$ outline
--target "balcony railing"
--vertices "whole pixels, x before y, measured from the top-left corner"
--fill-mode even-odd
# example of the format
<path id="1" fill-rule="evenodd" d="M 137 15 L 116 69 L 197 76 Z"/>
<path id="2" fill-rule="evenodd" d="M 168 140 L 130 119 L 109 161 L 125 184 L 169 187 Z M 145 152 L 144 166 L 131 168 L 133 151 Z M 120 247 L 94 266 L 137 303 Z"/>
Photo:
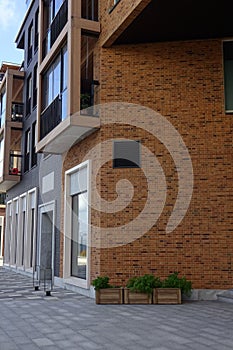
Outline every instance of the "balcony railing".
<path id="1" fill-rule="evenodd" d="M 62 118 L 62 101 L 60 96 L 58 95 L 49 106 L 45 109 L 41 115 L 40 124 L 40 139 L 44 138 L 47 134 L 51 131 L 61 122 Z"/>
<path id="2" fill-rule="evenodd" d="M 21 122 L 23 117 L 23 112 L 24 108 L 23 107 L 23 103 L 12 103 L 11 120 L 14 121 Z"/>
<path id="3" fill-rule="evenodd" d="M 82 18 L 83 18 L 94 21 L 98 21 L 98 0 L 82 0 Z"/>
<path id="4" fill-rule="evenodd" d="M 9 174 L 12 175 L 21 175 L 21 170 L 22 156 L 20 152 L 18 151 L 10 151 L 10 157 Z"/>
<path id="5" fill-rule="evenodd" d="M 65 0 L 54 18 L 47 31 L 45 37 L 43 41 L 42 50 L 42 58 L 44 59 L 47 54 L 59 35 L 67 22 L 68 18 L 68 0 Z"/>
<path id="6" fill-rule="evenodd" d="M 98 116 L 97 110 L 94 106 L 98 104 L 97 98 L 97 95 L 95 90 L 98 85 L 99 87 L 99 82 L 96 80 L 81 79 L 81 84 L 80 104 L 80 106 L 81 114 L 86 115 Z"/>

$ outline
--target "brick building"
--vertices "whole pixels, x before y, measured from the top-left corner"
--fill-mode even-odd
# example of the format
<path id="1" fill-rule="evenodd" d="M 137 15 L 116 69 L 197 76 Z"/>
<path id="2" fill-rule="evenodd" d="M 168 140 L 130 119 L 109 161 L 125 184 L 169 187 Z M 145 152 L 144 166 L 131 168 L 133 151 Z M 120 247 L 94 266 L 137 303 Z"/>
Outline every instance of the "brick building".
<path id="1" fill-rule="evenodd" d="M 170 3 L 150 0 L 88 1 L 81 0 L 45 1 L 39 3 L 38 97 L 37 102 L 37 137 L 36 150 L 40 153 L 60 154 L 62 158 L 60 228 L 60 246 L 54 250 L 60 254 L 60 262 L 56 282 L 78 290 L 85 294 L 92 295 L 91 280 L 98 275 L 109 275 L 113 284 L 125 284 L 129 277 L 150 273 L 163 277 L 176 270 L 192 280 L 194 289 L 214 290 L 231 288 L 233 280 L 232 193 L 233 173 L 232 169 L 233 55 L 232 28 L 229 7 L 231 2 L 224 0 L 219 5 L 209 1 L 191 1 L 188 8 L 184 0 Z"/>

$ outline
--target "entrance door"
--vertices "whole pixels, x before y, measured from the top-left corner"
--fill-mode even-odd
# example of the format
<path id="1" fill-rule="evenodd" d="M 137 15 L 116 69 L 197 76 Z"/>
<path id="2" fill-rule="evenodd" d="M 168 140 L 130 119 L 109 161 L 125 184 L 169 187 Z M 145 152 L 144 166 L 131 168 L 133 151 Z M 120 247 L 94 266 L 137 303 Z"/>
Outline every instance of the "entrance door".
<path id="1" fill-rule="evenodd" d="M 39 207 L 39 243 L 38 245 L 39 249 L 38 256 L 39 260 L 38 262 L 40 273 L 40 279 L 42 283 L 44 279 L 45 280 L 53 280 L 54 272 L 54 220 L 55 204 L 56 203 L 53 202 L 40 206 Z"/>

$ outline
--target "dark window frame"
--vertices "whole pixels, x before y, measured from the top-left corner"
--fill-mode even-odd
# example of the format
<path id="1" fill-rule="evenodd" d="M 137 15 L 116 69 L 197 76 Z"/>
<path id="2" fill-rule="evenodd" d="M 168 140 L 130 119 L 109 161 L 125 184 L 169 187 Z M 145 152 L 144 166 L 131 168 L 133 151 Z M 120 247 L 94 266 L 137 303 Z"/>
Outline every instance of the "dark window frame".
<path id="1" fill-rule="evenodd" d="M 24 146 L 24 173 L 28 172 L 30 168 L 30 162 L 31 144 L 31 130 L 32 129 L 28 128 L 25 133 Z"/>

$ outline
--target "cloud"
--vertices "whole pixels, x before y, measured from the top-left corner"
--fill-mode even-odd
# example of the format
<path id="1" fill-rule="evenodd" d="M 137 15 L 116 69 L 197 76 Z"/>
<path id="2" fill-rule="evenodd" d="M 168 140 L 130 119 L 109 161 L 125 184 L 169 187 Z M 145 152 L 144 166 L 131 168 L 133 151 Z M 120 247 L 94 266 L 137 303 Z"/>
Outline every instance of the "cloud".
<path id="1" fill-rule="evenodd" d="M 1 30 L 5 30 L 9 28 L 12 24 L 17 16 L 17 12 L 16 5 L 15 1 L 11 0 L 0 0 L 0 11 L 1 15 L 0 24 L 0 28 Z"/>

